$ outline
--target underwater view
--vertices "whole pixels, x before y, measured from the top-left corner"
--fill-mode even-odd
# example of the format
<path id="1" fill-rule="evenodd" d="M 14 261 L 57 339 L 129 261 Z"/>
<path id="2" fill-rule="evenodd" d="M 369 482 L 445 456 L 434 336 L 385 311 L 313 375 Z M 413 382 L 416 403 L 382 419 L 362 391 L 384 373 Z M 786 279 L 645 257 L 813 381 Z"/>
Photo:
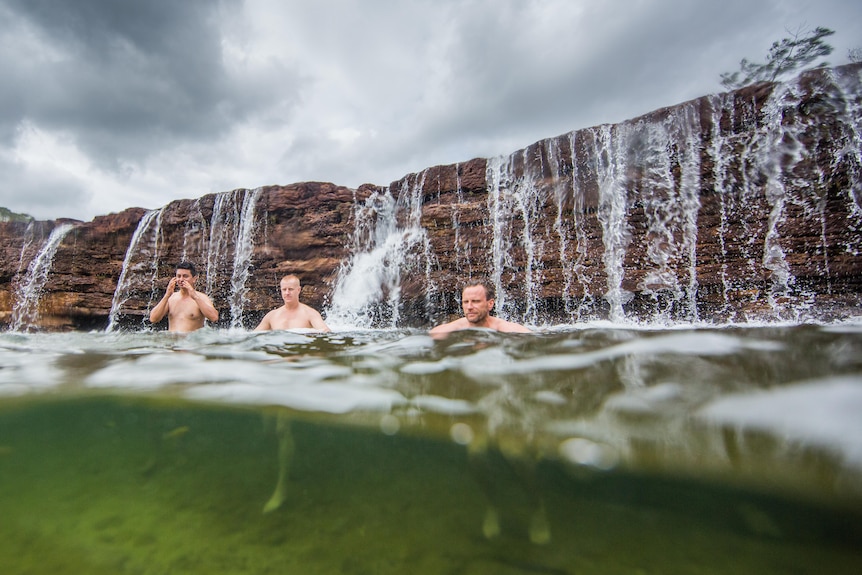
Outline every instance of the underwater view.
<path id="1" fill-rule="evenodd" d="M 466 330 L 439 339 L 411 329 L 356 330 L 327 333 L 204 329 L 185 336 L 154 332 L 0 333 L 0 564 L 6 574 L 104 573 L 165 574 L 348 574 L 859 573 L 862 559 L 862 321 L 841 323 L 652 329 L 606 323 L 546 328 L 528 335 Z"/>
<path id="2" fill-rule="evenodd" d="M 427 167 L 384 185 L 365 183 L 355 189 L 320 180 L 217 191 L 195 179 L 225 167 L 175 154 L 182 178 L 152 177 L 129 207 L 82 221 L 64 216 L 44 221 L 0 207 L 0 463 L 0 575 L 585 575 L 862 574 L 862 79 L 862 63 L 832 67 L 827 65 L 666 106 L 623 121 L 580 127 L 501 155 Z M 11 165 L 49 176 L 48 186 L 9 186 L 10 198 L 38 200 L 54 210 L 80 206 L 111 165 L 128 180 L 137 168 L 132 160 L 95 162 L 80 174 L 66 168 L 77 140 L 27 120 Z M 344 145 L 358 137 L 327 129 L 326 168 L 351 160 Z M 236 94 L 249 101 L 284 97 L 253 73 Z M 422 158 L 410 121 L 400 123 L 394 157 Z M 299 160 L 307 159 L 308 141 L 293 135 L 262 141 Z M 253 156 L 225 131 L 200 148 Z M 444 84 L 457 102 L 470 104 L 469 84 Z M 245 49 L 233 41 L 216 43 L 219 60 Z M 112 129 L 99 129 L 96 149 L 112 149 Z M 42 38 L 27 19 L 25 47 Z M 148 209 L 160 196 L 198 193 Z M 156 159 L 173 156 L 158 133 Z M 119 53 L 141 56 L 120 34 Z M 128 119 L 110 106 L 94 116 Z M 502 91 L 516 77 L 505 64 Z M 301 80 L 290 65 L 275 75 Z M 150 100 L 135 81 L 134 102 Z M 100 27 L 83 18 L 87 39 Z M 208 68 L 195 61 L 194 85 Z M 177 122 L 155 122 L 159 134 Z M 514 124 L 534 123 L 519 111 Z M 124 196 L 124 182 L 109 191 Z"/>

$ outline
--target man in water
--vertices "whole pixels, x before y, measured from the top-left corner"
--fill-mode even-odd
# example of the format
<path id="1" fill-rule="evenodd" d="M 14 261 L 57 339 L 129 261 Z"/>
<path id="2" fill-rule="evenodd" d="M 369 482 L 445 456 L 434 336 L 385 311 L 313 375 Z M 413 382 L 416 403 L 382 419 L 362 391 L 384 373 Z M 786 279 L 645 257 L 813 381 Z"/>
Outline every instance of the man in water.
<path id="1" fill-rule="evenodd" d="M 174 277 L 170 279 L 164 296 L 161 300 L 152 310 L 150 314 L 150 322 L 154 324 L 160 322 L 166 314 L 168 318 L 168 330 L 172 332 L 185 333 L 197 330 L 203 327 L 206 319 L 215 322 L 219 319 L 219 314 L 208 296 L 196 290 L 197 273 L 194 264 L 183 262 L 176 266 L 176 272 Z"/>
<path id="2" fill-rule="evenodd" d="M 493 462 L 491 446 L 497 443 L 495 433 L 473 431 L 467 448 L 469 468 L 488 500 L 488 504 L 482 526 L 483 533 L 488 540 L 498 537 L 501 532 L 501 514 L 506 505 L 505 499 L 496 487 L 499 469 Z M 430 332 L 431 336 L 439 337 L 463 329 L 480 328 L 512 333 L 531 333 L 530 328 L 489 315 L 494 305 L 495 292 L 492 283 L 482 279 L 472 279 L 463 286 L 461 300 L 464 317 L 435 327 Z M 547 544 L 552 537 L 543 501 L 536 488 L 536 461 L 528 454 L 515 454 L 499 450 L 510 465 L 531 503 L 532 508 L 528 528 L 530 540 L 537 544 Z"/>
<path id="3" fill-rule="evenodd" d="M 477 279 L 468 281 L 463 287 L 461 300 L 464 317 L 445 324 L 439 325 L 430 330 L 431 335 L 440 335 L 463 329 L 478 328 L 490 329 L 502 332 L 521 333 L 531 333 L 530 329 L 522 325 L 495 317 L 490 314 L 495 302 L 494 286 L 485 280 Z"/>
<path id="4" fill-rule="evenodd" d="M 329 328 L 324 321 L 319 312 L 307 305 L 300 302 L 299 298 L 301 290 L 300 279 L 295 275 L 291 274 L 282 278 L 280 282 L 280 289 L 284 305 L 267 313 L 254 331 L 295 329 L 308 328 L 315 329 L 322 332 L 330 332 Z"/>
<path id="5" fill-rule="evenodd" d="M 254 331 L 310 328 L 325 332 L 331 331 L 318 311 L 299 301 L 301 287 L 299 278 L 291 273 L 280 280 L 280 289 L 284 305 L 267 313 Z M 281 413 L 277 415 L 276 432 L 278 439 L 278 455 L 279 471 L 275 489 L 269 500 L 264 504 L 263 513 L 270 513 L 281 507 L 288 493 L 288 479 L 295 449 L 290 417 Z"/>

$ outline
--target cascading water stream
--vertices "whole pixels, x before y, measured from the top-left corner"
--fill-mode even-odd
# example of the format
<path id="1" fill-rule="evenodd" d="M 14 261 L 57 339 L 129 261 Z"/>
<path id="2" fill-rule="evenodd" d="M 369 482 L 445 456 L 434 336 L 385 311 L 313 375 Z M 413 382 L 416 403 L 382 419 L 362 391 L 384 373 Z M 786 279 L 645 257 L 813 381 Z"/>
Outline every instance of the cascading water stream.
<path id="1" fill-rule="evenodd" d="M 68 233 L 75 227 L 70 224 L 64 224 L 55 228 L 37 255 L 28 266 L 26 279 L 22 282 L 16 295 L 16 304 L 13 308 L 11 324 L 11 331 L 20 331 L 29 329 L 36 325 L 39 313 L 39 304 L 42 292 L 52 268 L 54 257 L 59 246 Z"/>
<path id="2" fill-rule="evenodd" d="M 327 318 L 328 323 L 371 328 L 376 316 L 385 322 L 384 312 L 374 310 L 386 298 L 391 308 L 397 308 L 398 280 L 398 270 L 397 259 L 400 253 L 404 236 L 399 230 L 395 218 L 395 199 L 386 191 L 371 194 L 355 211 L 355 225 L 351 245 L 351 258 L 343 264 L 338 276 Z M 390 313 L 389 324 L 393 321 Z"/>
<path id="3" fill-rule="evenodd" d="M 728 189 L 730 154 L 725 152 L 727 143 L 721 132 L 721 122 L 723 117 L 732 115 L 734 100 L 726 95 L 714 95 L 709 97 L 712 127 L 709 136 L 710 145 L 709 150 L 709 156 L 713 164 L 713 186 L 718 194 L 720 207 L 718 231 L 718 243 L 720 250 L 720 277 L 722 288 L 723 307 L 720 311 L 720 317 L 729 317 L 732 312 L 729 297 L 731 287 L 728 266 L 728 244 L 727 240 L 728 230 Z"/>
<path id="4" fill-rule="evenodd" d="M 247 191 L 244 197 L 235 243 L 235 252 L 233 260 L 233 270 L 231 278 L 230 308 L 231 312 L 231 327 L 239 330 L 243 327 L 242 321 L 248 288 L 246 284 L 250 274 L 254 244 L 253 244 L 255 229 L 255 209 L 262 189 L 258 188 L 251 191 Z"/>
<path id="5" fill-rule="evenodd" d="M 590 176 L 586 169 L 581 168 L 577 159 L 579 145 L 585 138 L 572 131 L 567 138 L 572 159 L 570 166 L 571 172 L 571 190 L 566 192 L 571 194 L 572 201 L 571 214 L 571 222 L 566 225 L 568 221 L 560 204 L 557 209 L 559 223 L 557 227 L 560 238 L 560 256 L 561 266 L 564 272 L 566 290 L 564 292 L 566 311 L 569 319 L 574 322 L 578 322 L 595 312 L 595 301 L 589 290 L 591 278 L 587 262 L 590 245 L 586 220 L 588 210 L 585 187 L 580 182 Z M 564 239 L 567 227 L 572 230 L 571 235 L 574 242 L 572 250 L 576 255 L 573 262 L 569 255 L 568 244 Z M 578 303 L 575 307 L 572 293 L 576 283 L 580 285 L 583 295 L 578 299 Z M 560 198 L 565 197 L 566 193 L 561 193 Z"/>
<path id="6" fill-rule="evenodd" d="M 832 170 L 837 171 L 842 169 L 848 172 L 851 185 L 847 186 L 846 193 L 850 202 L 854 219 L 848 226 L 857 234 L 862 232 L 862 98 L 854 95 L 862 93 L 862 74 L 850 75 L 841 74 L 837 76 L 833 70 L 830 74 L 836 88 L 836 96 L 833 100 L 843 102 L 845 107 L 843 116 L 848 120 L 842 123 L 842 132 L 841 136 L 842 146 L 840 152 L 833 160 Z M 844 251 L 855 256 L 861 255 L 858 247 L 847 244 L 842 247 Z"/>
<path id="7" fill-rule="evenodd" d="M 125 254 L 122 269 L 113 296 L 108 325 L 106 331 L 111 332 L 117 329 L 117 322 L 123 306 L 131 296 L 134 289 L 142 284 L 142 275 L 149 275 L 150 296 L 148 301 L 152 300 L 158 266 L 159 244 L 159 239 L 161 228 L 161 219 L 164 208 L 145 213 L 138 224 Z"/>
<path id="8" fill-rule="evenodd" d="M 456 173 L 456 200 L 455 204 L 451 206 L 451 221 L 455 234 L 454 238 L 455 270 L 459 276 L 466 274 L 468 277 L 472 275 L 472 262 L 470 244 L 466 242 L 462 241 L 460 213 L 461 206 L 464 202 L 464 197 L 462 189 L 461 174 L 461 167 L 457 163 L 455 167 Z"/>
<path id="9" fill-rule="evenodd" d="M 220 193 L 216 195 L 210 222 L 210 235 L 207 247 L 206 292 L 215 301 L 218 293 L 217 284 L 220 278 L 232 276 L 233 265 L 227 247 L 232 239 L 237 235 L 239 210 L 237 206 L 241 190 L 233 190 L 233 191 Z"/>
<path id="10" fill-rule="evenodd" d="M 183 236 L 183 250 L 180 259 L 182 261 L 194 260 L 207 252 L 207 244 L 209 236 L 208 232 L 208 225 L 202 213 L 200 199 L 196 199 L 192 203 L 185 222 L 185 228 Z"/>
<path id="11" fill-rule="evenodd" d="M 27 264 L 25 264 L 25 257 L 27 254 L 34 241 L 35 231 L 35 224 L 32 220 L 27 226 L 24 235 L 24 240 L 20 252 L 18 266 L 16 272 L 16 276 L 20 276 Z"/>
<path id="12" fill-rule="evenodd" d="M 624 267 L 624 258 L 630 237 L 626 215 L 628 207 L 626 190 L 624 184 L 625 170 L 620 164 L 625 160 L 625 149 L 619 143 L 625 140 L 623 125 L 616 132 L 612 126 L 604 125 L 594 131 L 593 140 L 596 147 L 594 154 L 595 163 L 594 168 L 598 184 L 598 198 L 597 217 L 602 226 L 603 258 L 604 268 L 607 278 L 607 290 L 604 296 L 610 306 L 609 319 L 614 322 L 623 323 L 626 318 L 623 307 L 632 297 L 632 293 L 623 289 Z"/>
<path id="13" fill-rule="evenodd" d="M 754 164 L 766 179 L 764 193 L 769 209 L 769 214 L 763 250 L 762 265 L 771 275 L 772 287 L 768 297 L 770 305 L 775 310 L 779 309 L 775 298 L 787 295 L 795 279 L 790 271 L 785 252 L 780 241 L 780 226 L 784 224 L 787 195 L 784 182 L 784 174 L 790 171 L 800 158 L 799 141 L 782 126 L 783 107 L 782 99 L 794 96 L 784 91 L 789 87 L 784 84 L 778 86 L 764 107 L 767 119 L 764 129 L 756 132 Z"/>
<path id="14" fill-rule="evenodd" d="M 497 293 L 495 308 L 498 315 L 503 318 L 537 325 L 540 321 L 541 286 L 543 282 L 543 262 L 548 250 L 546 244 L 554 226 L 547 227 L 543 219 L 542 209 L 549 197 L 556 198 L 553 190 L 549 193 L 542 184 L 546 171 L 556 172 L 556 166 L 547 166 L 544 160 L 541 146 L 532 149 L 489 161 L 486 172 L 489 193 L 488 206 L 493 237 L 491 255 L 488 267 Z M 522 287 L 516 295 L 508 292 L 509 278 L 515 278 Z M 513 254 L 517 251 L 522 251 L 524 255 L 523 270 L 514 264 Z M 551 163 L 557 163 L 549 144 L 548 156 Z"/>
<path id="15" fill-rule="evenodd" d="M 646 255 L 649 268 L 637 287 L 642 293 L 652 297 L 656 306 L 652 321 L 666 322 L 679 321 L 697 322 L 696 294 L 697 290 L 696 255 L 701 161 L 698 140 L 692 130 L 698 111 L 690 104 L 682 106 L 661 123 L 642 127 L 647 145 L 635 160 L 644 170 L 643 180 L 638 190 L 646 221 L 646 235 L 648 239 Z"/>
<path id="16" fill-rule="evenodd" d="M 425 176 L 424 172 L 413 179 L 406 179 L 399 190 L 397 198 L 393 197 L 389 189 L 371 194 L 364 203 L 356 205 L 354 231 L 351 241 L 351 255 L 339 271 L 330 305 L 325 313 L 330 326 L 345 326 L 365 328 L 378 327 L 398 327 L 401 313 L 401 287 L 406 277 L 414 277 L 420 269 L 425 289 L 426 313 L 435 290 L 429 274 L 435 263 L 427 235 L 420 222 Z"/>
<path id="17" fill-rule="evenodd" d="M 489 256 L 489 279 L 494 284 L 496 293 L 495 309 L 496 313 L 505 317 L 512 311 L 503 281 L 504 272 L 514 267 L 512 256 L 513 251 L 511 229 L 509 225 L 512 205 L 510 201 L 511 197 L 508 192 L 511 188 L 511 171 L 508 167 L 506 158 L 500 157 L 487 160 L 486 178 L 488 193 L 488 209 L 492 240 Z"/>
<path id="18" fill-rule="evenodd" d="M 548 157 L 549 165 L 553 175 L 556 176 L 553 188 L 553 196 L 556 207 L 556 216 L 552 225 L 558 241 L 558 258 L 563 277 L 563 287 L 562 294 L 565 311 L 569 319 L 577 321 L 579 306 L 574 306 L 572 294 L 575 285 L 579 278 L 578 273 L 583 271 L 583 259 L 586 254 L 586 239 L 578 228 L 580 210 L 583 210 L 583 196 L 575 184 L 577 177 L 576 169 L 572 168 L 572 184 L 568 186 L 564 178 L 559 177 L 559 167 L 565 165 L 558 141 L 552 139 L 549 144 Z M 567 140 L 573 155 L 575 148 L 573 135 Z M 575 241 L 573 246 L 569 239 L 569 235 L 574 235 Z"/>

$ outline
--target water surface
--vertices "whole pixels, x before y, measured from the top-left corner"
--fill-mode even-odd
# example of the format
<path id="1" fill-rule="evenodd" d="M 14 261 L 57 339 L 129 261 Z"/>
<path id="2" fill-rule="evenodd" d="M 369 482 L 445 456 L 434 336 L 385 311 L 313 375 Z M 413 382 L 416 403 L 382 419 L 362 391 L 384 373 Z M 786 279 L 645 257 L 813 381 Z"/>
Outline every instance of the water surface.
<path id="1" fill-rule="evenodd" d="M 862 325 L 845 324 L 652 329 L 601 324 L 554 328 L 527 337 L 468 330 L 438 341 L 414 330 L 361 330 L 325 334 L 206 329 L 183 337 L 160 332 L 120 333 L 0 334 L 0 562 L 6 573 L 849 573 L 862 569 Z"/>

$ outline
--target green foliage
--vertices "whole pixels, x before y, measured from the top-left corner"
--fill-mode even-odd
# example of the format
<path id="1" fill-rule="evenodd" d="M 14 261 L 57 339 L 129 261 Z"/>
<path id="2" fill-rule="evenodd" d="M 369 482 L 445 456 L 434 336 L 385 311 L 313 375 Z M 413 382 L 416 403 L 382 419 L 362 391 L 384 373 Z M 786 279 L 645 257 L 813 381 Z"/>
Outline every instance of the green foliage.
<path id="1" fill-rule="evenodd" d="M 721 74 L 721 84 L 729 89 L 737 89 L 760 81 L 775 81 L 784 75 L 807 66 L 819 57 L 829 55 L 833 50 L 832 46 L 824 42 L 824 38 L 835 33 L 832 30 L 822 27 L 818 27 L 813 30 L 790 32 L 790 36 L 772 44 L 765 63 L 752 62 L 745 58 L 740 61 L 740 71 Z M 820 66 L 829 65 L 824 62 Z"/>
<path id="2" fill-rule="evenodd" d="M 15 213 L 8 209 L 4 207 L 0 207 L 0 222 L 9 222 L 13 221 L 28 222 L 34 218 L 26 214 Z"/>

